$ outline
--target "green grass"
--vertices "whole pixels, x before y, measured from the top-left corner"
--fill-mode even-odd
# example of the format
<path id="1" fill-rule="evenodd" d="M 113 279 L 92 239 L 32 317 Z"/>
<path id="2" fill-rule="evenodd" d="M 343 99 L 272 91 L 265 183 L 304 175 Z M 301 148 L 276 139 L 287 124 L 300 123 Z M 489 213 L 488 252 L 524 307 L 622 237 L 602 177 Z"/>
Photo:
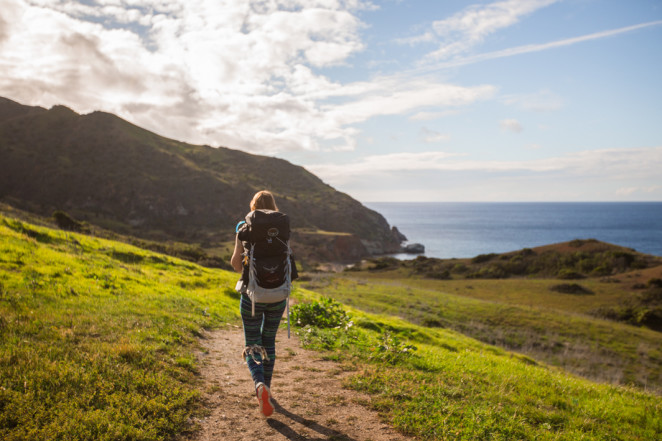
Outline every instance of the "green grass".
<path id="1" fill-rule="evenodd" d="M 308 282 L 309 287 L 344 303 L 369 312 L 398 316 L 417 324 L 433 328 L 448 328 L 490 344 L 521 352 L 546 363 L 557 366 L 597 381 L 636 386 L 653 391 L 662 392 L 662 333 L 597 318 L 577 313 L 592 308 L 599 300 L 585 298 L 600 296 L 575 296 L 551 291 L 547 289 L 559 281 L 530 279 L 433 281 L 407 278 L 393 278 L 383 279 L 352 274 Z M 593 289 L 599 290 L 598 281 L 581 281 Z M 603 295 L 612 301 L 621 294 L 609 291 Z M 604 284 L 606 290 L 614 290 L 614 285 Z M 571 305 L 576 302 L 578 306 L 572 310 Z"/>
<path id="2" fill-rule="evenodd" d="M 597 384 L 534 361 L 527 357 L 480 343 L 450 330 L 425 328 L 397 318 L 375 315 L 351 310 L 354 326 L 344 329 L 322 329 L 308 326 L 297 331 L 307 346 L 326 351 L 326 358 L 339 360 L 355 372 L 345 381 L 348 387 L 368 393 L 373 397 L 366 404 L 373 407 L 401 432 L 426 440 L 656 440 L 662 435 L 662 402 L 658 396 L 633 388 Z M 403 349 L 412 344 L 419 348 L 415 351 Z"/>
<path id="3" fill-rule="evenodd" d="M 196 359 L 194 353 L 203 330 L 237 318 L 236 295 L 231 288 L 236 278 L 228 272 L 204 268 L 191 263 L 111 241 L 46 229 L 5 217 L 0 217 L 0 440 L 120 440 L 161 440 L 190 429 L 189 417 L 200 410 Z"/>
<path id="4" fill-rule="evenodd" d="M 203 331 L 237 319 L 237 297 L 232 289 L 237 275 L 107 240 L 53 230 L 0 216 L 0 440 L 169 440 L 194 429 L 189 418 L 203 413 L 196 351 Z M 350 323 L 339 313 L 341 326 L 322 329 L 309 326 L 299 332 L 306 345 L 327 351 L 324 357 L 340 361 L 354 372 L 346 379 L 347 386 L 373 395 L 368 403 L 401 432 L 427 440 L 658 440 L 662 432 L 662 413 L 660 397 L 637 389 L 593 383 L 524 356 L 482 343 L 451 330 L 419 326 L 399 318 L 373 315 L 347 308 L 352 315 Z M 395 315 L 418 317 L 432 304 L 457 314 L 475 313 L 491 302 L 400 285 L 392 281 L 381 283 L 338 279 L 324 289 L 344 293 L 363 306 Z M 612 339 L 613 328 L 594 328 L 595 339 Z M 515 310 L 515 323 L 523 323 L 526 316 L 514 305 L 505 305 Z M 316 298 L 318 294 L 298 289 L 300 298 Z M 313 308 L 311 317 L 329 317 Z M 640 334 L 632 333 L 631 341 L 642 341 Z M 627 344 L 616 334 L 617 345 Z M 554 316 L 536 316 L 552 322 Z M 567 328 L 581 326 L 567 321 Z"/>

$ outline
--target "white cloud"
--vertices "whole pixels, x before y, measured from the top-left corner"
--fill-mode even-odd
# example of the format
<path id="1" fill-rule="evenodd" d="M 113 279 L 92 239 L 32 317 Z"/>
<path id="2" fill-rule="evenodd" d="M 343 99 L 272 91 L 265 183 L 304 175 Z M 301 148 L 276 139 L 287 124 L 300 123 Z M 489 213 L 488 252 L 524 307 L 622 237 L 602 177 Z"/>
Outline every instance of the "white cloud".
<path id="1" fill-rule="evenodd" d="M 659 170 L 662 170 L 662 147 L 590 150 L 567 154 L 562 156 L 523 161 L 500 161 L 471 159 L 466 155 L 434 151 L 426 152 L 404 153 L 368 156 L 348 164 L 319 164 L 306 167 L 331 184 L 341 184 L 357 176 L 370 180 L 373 176 L 385 173 L 396 173 L 414 171 L 423 172 L 500 173 L 525 173 L 550 176 L 561 180 L 574 177 L 594 177 L 610 181 L 614 180 L 643 179 L 659 179 Z M 651 192 L 656 191 L 660 186 L 652 188 Z"/>
<path id="2" fill-rule="evenodd" d="M 344 64 L 364 47 L 359 34 L 364 25 L 357 16 L 357 11 L 377 8 L 371 2 L 360 0 L 271 0 L 267 1 L 203 0 L 98 0 L 93 7 L 86 1 L 5 0 L 0 18 L 11 25 L 0 36 L 0 94 L 26 104 L 46 106 L 64 104 L 83 114 L 97 109 L 111 112 L 163 135 L 192 142 L 228 146 L 271 155 L 279 151 L 316 150 L 333 143 L 335 149 L 353 149 L 359 132 L 352 126 L 379 115 L 399 115 L 464 106 L 495 95 L 493 86 L 464 87 L 440 83 L 431 78 L 385 77 L 341 84 L 315 72 L 317 68 Z"/>
<path id="3" fill-rule="evenodd" d="M 492 97 L 496 90 L 493 86 L 486 85 L 473 87 L 464 87 L 424 80 L 412 80 L 403 82 L 396 78 L 383 78 L 374 81 L 372 90 L 362 96 L 360 100 L 356 100 L 345 104 L 329 106 L 326 113 L 326 117 L 336 119 L 345 124 L 350 124 L 362 122 L 375 115 L 388 115 L 405 114 L 420 108 L 431 107 L 445 107 L 466 106 L 476 101 Z"/>
<path id="4" fill-rule="evenodd" d="M 436 40 L 440 42 L 439 48 L 428 55 L 433 59 L 447 59 L 453 56 L 464 53 L 477 44 L 482 42 L 486 37 L 503 28 L 514 25 L 524 16 L 560 0 L 506 0 L 483 5 L 471 5 L 460 12 L 446 19 L 433 22 L 432 29 L 421 35 L 399 40 L 401 43 L 414 44 Z"/>
<path id="5" fill-rule="evenodd" d="M 521 124 L 518 120 L 514 119 L 506 119 L 501 121 L 500 122 L 500 126 L 501 126 L 503 130 L 507 130 L 515 133 L 519 133 L 523 131 L 523 128 Z"/>
<path id="6" fill-rule="evenodd" d="M 662 25 L 662 20 L 659 20 L 610 30 L 598 32 L 582 36 L 559 40 L 541 44 L 530 44 L 487 53 L 479 54 L 472 56 L 463 56 L 417 69 L 416 72 L 428 72 L 436 70 L 459 67 L 484 61 L 543 51 L 609 37 L 624 33 L 630 32 L 648 27 Z"/>

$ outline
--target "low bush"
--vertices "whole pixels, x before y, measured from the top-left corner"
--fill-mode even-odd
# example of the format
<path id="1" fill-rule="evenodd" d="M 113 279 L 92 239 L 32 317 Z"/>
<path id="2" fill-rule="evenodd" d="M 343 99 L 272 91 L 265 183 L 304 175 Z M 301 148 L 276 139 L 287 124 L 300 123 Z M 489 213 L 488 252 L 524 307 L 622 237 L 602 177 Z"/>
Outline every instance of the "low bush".
<path id="1" fill-rule="evenodd" d="M 562 268 L 557 274 L 557 278 L 567 280 L 576 280 L 585 278 L 586 277 L 582 274 L 574 270 L 566 268 Z"/>
<path id="2" fill-rule="evenodd" d="M 80 232 L 83 228 L 83 224 L 70 216 L 65 212 L 58 210 L 52 214 L 52 216 L 59 228 L 63 230 Z"/>
<path id="3" fill-rule="evenodd" d="M 581 285 L 574 283 L 571 284 L 567 283 L 559 284 L 551 286 L 549 290 L 553 291 L 566 294 L 585 295 L 594 294 L 594 292 L 586 288 Z"/>
<path id="4" fill-rule="evenodd" d="M 319 301 L 315 300 L 309 302 L 296 304 L 292 307 L 291 316 L 293 322 L 299 327 L 310 326 L 321 328 L 333 328 L 346 326 L 349 322 L 349 317 L 343 308 L 341 304 L 330 298 L 326 297 L 322 297 Z"/>
<path id="5" fill-rule="evenodd" d="M 379 343 L 374 347 L 370 358 L 376 360 L 387 363 L 392 365 L 400 363 L 406 359 L 411 357 L 417 349 L 416 346 L 403 342 L 397 335 L 393 335 L 388 331 L 381 335 Z"/>
<path id="6" fill-rule="evenodd" d="M 493 253 L 489 253 L 491 254 L 481 254 L 472 258 L 471 262 L 475 264 L 483 263 L 487 262 L 491 260 L 497 256 L 497 254 Z"/>
<path id="7" fill-rule="evenodd" d="M 471 279 L 500 279 L 509 277 L 508 272 L 500 265 L 494 264 L 481 268 L 477 271 L 467 274 L 466 278 Z"/>
<path id="8" fill-rule="evenodd" d="M 425 277 L 433 279 L 442 280 L 447 280 L 451 279 L 451 275 L 449 271 L 447 270 L 444 270 L 440 271 L 432 271 L 425 273 L 424 274 Z"/>
<path id="9" fill-rule="evenodd" d="M 397 269 L 400 265 L 400 260 L 392 257 L 380 257 L 382 258 L 373 259 L 369 261 L 374 265 L 368 269 L 372 270 L 376 270 Z"/>

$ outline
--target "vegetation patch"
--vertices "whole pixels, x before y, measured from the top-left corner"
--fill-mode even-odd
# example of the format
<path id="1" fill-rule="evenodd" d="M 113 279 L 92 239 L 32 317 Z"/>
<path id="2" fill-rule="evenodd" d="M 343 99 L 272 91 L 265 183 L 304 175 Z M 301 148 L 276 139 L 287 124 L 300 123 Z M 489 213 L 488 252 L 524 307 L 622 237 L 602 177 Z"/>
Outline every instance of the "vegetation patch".
<path id="1" fill-rule="evenodd" d="M 385 271 L 390 270 L 399 270 L 409 275 L 442 280 L 461 278 L 472 279 L 500 279 L 512 277 L 555 277 L 569 280 L 590 277 L 607 277 L 633 270 L 647 268 L 662 264 L 661 258 L 641 254 L 625 248 L 600 242 L 594 239 L 573 241 L 567 243 L 533 249 L 526 248 L 515 252 L 500 254 L 482 254 L 470 259 L 441 259 L 419 256 L 414 259 L 403 261 L 388 257 L 372 259 L 365 265 L 355 267 L 353 271 L 364 269 Z"/>
<path id="2" fill-rule="evenodd" d="M 84 226 L 81 222 L 73 218 L 65 212 L 59 210 L 54 211 L 52 216 L 59 228 L 68 231 L 74 231 L 79 232 L 83 231 Z"/>
<path id="3" fill-rule="evenodd" d="M 648 281 L 644 291 L 633 295 L 616 305 L 612 306 L 603 306 L 595 309 L 592 313 L 598 316 L 612 320 L 624 322 L 636 326 L 644 326 L 662 333 L 662 279 L 654 278 Z"/>
<path id="4" fill-rule="evenodd" d="M 232 285 L 235 277 L 227 272 L 205 268 L 178 259 L 149 252 L 128 245 L 66 232 L 52 230 L 0 216 L 0 439 L 8 441 L 34 439 L 73 440 L 169 440 L 192 428 L 189 417 L 201 411 L 197 377 L 198 367 L 194 353 L 203 330 L 237 318 L 236 300 L 218 287 Z"/>
<path id="5" fill-rule="evenodd" d="M 594 294 L 594 292 L 577 283 L 561 283 L 563 284 L 558 284 L 550 286 L 549 290 L 556 292 L 567 294 L 580 295 L 590 295 Z"/>
<path id="6" fill-rule="evenodd" d="M 431 330 L 440 328 L 456 331 L 489 344 L 516 351 L 538 361 L 561 367 L 566 370 L 596 381 L 643 387 L 662 392 L 662 361 L 657 348 L 662 345 L 662 333 L 597 318 L 593 309 L 607 301 L 617 304 L 619 298 L 624 298 L 619 286 L 588 280 L 581 285 L 597 293 L 593 295 L 562 295 L 549 289 L 556 281 L 520 279 L 472 280 L 469 285 L 466 280 L 424 280 L 385 273 L 365 272 L 350 273 L 309 282 L 306 286 L 343 303 L 370 313 L 394 315 Z M 384 332 L 388 329 L 353 318 L 359 328 Z"/>
<path id="7" fill-rule="evenodd" d="M 337 328 L 345 326 L 349 323 L 349 318 L 344 310 L 338 302 L 328 297 L 323 297 L 318 301 L 305 302 L 297 304 L 292 307 L 291 316 L 292 321 L 301 327 L 306 326 L 312 326 L 320 328 Z"/>
<path id="8" fill-rule="evenodd" d="M 308 347 L 325 351 L 325 357 L 338 360 L 357 372 L 346 379 L 346 386 L 372 395 L 369 405 L 378 411 L 402 433 L 424 440 L 532 439 L 549 440 L 589 440 L 622 439 L 657 440 L 662 428 L 662 406 L 658 396 L 631 389 L 596 384 L 544 366 L 528 358 L 485 345 L 447 330 L 422 328 L 392 317 L 373 315 L 354 310 L 347 310 L 357 326 L 346 328 L 324 328 L 308 325 L 297 330 Z M 313 293 L 302 293 L 312 301 L 320 301 Z"/>

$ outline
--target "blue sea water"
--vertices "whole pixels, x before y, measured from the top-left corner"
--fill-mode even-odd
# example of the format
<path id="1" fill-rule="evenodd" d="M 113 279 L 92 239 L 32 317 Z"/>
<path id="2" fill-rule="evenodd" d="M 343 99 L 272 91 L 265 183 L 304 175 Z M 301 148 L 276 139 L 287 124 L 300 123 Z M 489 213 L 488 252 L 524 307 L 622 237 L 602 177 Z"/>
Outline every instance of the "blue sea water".
<path id="1" fill-rule="evenodd" d="M 598 202 L 586 203 L 379 203 L 364 204 L 383 215 L 391 226 L 396 226 L 408 239 L 408 243 L 422 243 L 426 249 L 425 255 L 429 257 L 448 258 L 472 257 L 481 254 L 506 252 L 578 239 L 594 239 L 631 248 L 644 253 L 662 256 L 662 202 L 602 203 Z M 400 258 L 412 258 L 412 255 L 396 255 Z"/>

